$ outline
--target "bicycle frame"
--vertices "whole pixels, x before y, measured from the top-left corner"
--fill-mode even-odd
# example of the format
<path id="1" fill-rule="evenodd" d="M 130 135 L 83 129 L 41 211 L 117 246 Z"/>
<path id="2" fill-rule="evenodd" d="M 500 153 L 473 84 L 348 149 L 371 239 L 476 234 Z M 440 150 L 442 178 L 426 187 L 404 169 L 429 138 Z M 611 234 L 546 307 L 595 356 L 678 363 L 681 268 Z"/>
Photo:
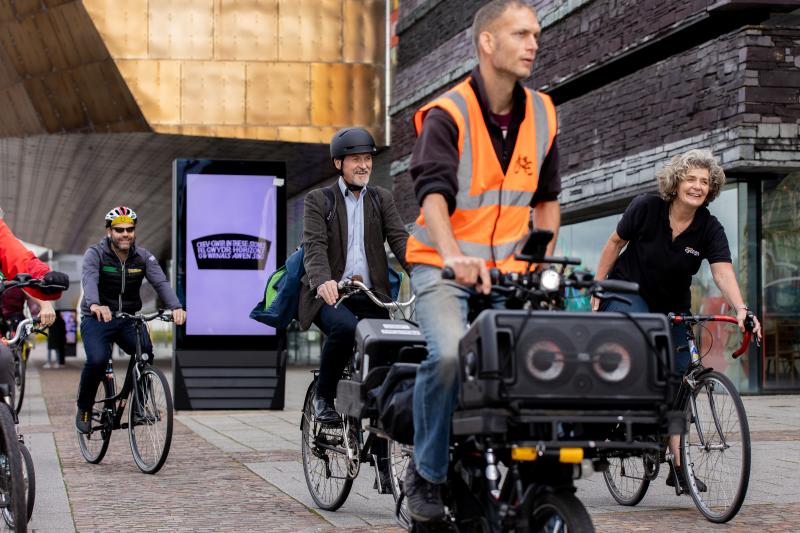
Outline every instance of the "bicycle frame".
<path id="1" fill-rule="evenodd" d="M 134 380 L 138 381 L 140 374 L 139 365 L 150 363 L 142 358 L 142 345 L 141 338 L 143 331 L 143 323 L 136 319 L 136 351 L 130 358 L 123 385 L 119 392 L 113 396 L 94 402 L 105 404 L 105 412 L 110 411 L 111 419 L 111 429 L 115 430 L 120 429 L 125 429 L 128 427 L 127 423 L 122 423 L 122 418 L 127 402 L 128 395 L 133 391 L 134 398 L 134 402 L 139 401 L 137 388 L 133 386 Z M 110 372 L 113 376 L 113 364 L 111 358 L 109 349 L 109 355 L 108 366 L 106 372 L 106 377 Z"/>
<path id="2" fill-rule="evenodd" d="M 713 371 L 713 368 L 707 368 L 703 366 L 702 361 L 697 345 L 693 328 L 697 324 L 708 321 L 717 321 L 738 324 L 737 318 L 725 315 L 690 316 L 682 315 L 670 315 L 670 320 L 675 324 L 686 324 L 686 334 L 687 348 L 690 354 L 690 362 L 687 371 L 682 380 L 675 403 L 675 409 L 684 410 L 688 402 L 693 418 L 698 416 L 695 396 L 691 392 L 696 388 L 698 379 L 703 375 Z M 722 445 L 712 446 L 708 445 L 702 429 L 698 424 L 696 428 L 701 445 L 710 449 L 723 449 L 727 447 L 723 429 L 718 416 L 714 396 L 709 393 L 708 398 L 716 432 L 722 442 Z M 746 330 L 740 347 L 731 354 L 735 360 L 746 351 L 752 335 L 750 331 Z"/>

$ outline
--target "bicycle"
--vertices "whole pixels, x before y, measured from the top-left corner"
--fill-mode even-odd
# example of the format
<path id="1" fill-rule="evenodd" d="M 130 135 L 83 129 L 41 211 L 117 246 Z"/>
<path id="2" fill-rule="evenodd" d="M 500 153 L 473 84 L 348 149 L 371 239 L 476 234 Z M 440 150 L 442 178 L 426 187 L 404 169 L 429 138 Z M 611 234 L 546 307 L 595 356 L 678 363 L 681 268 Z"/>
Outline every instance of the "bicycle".
<path id="1" fill-rule="evenodd" d="M 0 407 L 0 508 L 5 524 L 17 533 L 27 531 L 27 524 L 31 517 L 35 502 L 35 473 L 31 454 L 25 445 L 23 435 L 17 432 L 18 417 L 16 407 L 11 400 L 11 392 L 7 384 L 0 384 L 1 403 L 7 408 Z M 47 285 L 41 280 L 33 279 L 29 274 L 17 274 L 13 280 L 3 281 L 0 287 L 0 293 L 10 287 L 65 290 L 66 287 Z M 39 323 L 39 318 L 30 318 L 19 322 L 14 337 L 3 342 L 13 349 L 25 341 L 34 330 L 34 326 Z"/>
<path id="2" fill-rule="evenodd" d="M 130 314 L 122 312 L 113 313 L 115 318 L 134 320 L 136 329 L 136 350 L 129 362 L 122 388 L 117 394 L 113 365 L 109 352 L 109 358 L 105 376 L 98 386 L 91 416 L 91 428 L 88 434 L 78 433 L 80 451 L 85 460 L 92 464 L 99 464 L 107 453 L 112 430 L 127 429 L 132 455 L 137 466 L 143 473 L 154 474 L 162 468 L 168 456 L 173 432 L 173 404 L 170 388 L 162 371 L 153 365 L 149 354 L 142 354 L 142 335 L 146 334 L 146 322 L 156 319 L 172 322 L 172 313 L 168 311 L 158 311 L 150 314 Z M 127 406 L 128 421 L 123 423 L 122 418 Z"/>
<path id="3" fill-rule="evenodd" d="M 396 443 L 387 441 L 369 427 L 362 428 L 361 411 L 355 417 L 348 413 L 347 407 L 340 405 L 341 396 L 337 395 L 337 408 L 341 416 L 341 422 L 332 424 L 318 423 L 314 415 L 313 400 L 319 372 L 314 371 L 314 378 L 306 392 L 301 420 L 301 447 L 304 475 L 310 495 L 319 508 L 329 511 L 336 511 L 345 503 L 362 464 L 367 463 L 375 468 L 377 490 L 382 494 L 392 494 L 397 502 L 400 494 L 398 476 L 403 474 L 391 453 L 397 449 Z M 338 286 L 341 296 L 335 305 L 340 305 L 342 301 L 359 292 L 366 294 L 375 304 L 393 313 L 402 311 L 413 303 L 414 297 L 405 302 L 385 302 L 376 297 L 370 289 L 358 280 L 343 280 Z M 404 321 L 383 319 L 366 319 L 360 321 L 356 331 L 356 346 L 353 357 L 339 385 L 352 381 L 353 375 L 359 375 L 364 353 L 359 351 L 360 333 L 364 328 L 376 323 L 401 324 L 409 328 Z"/>
<path id="4" fill-rule="evenodd" d="M 22 459 L 21 465 L 24 491 L 26 503 L 27 522 L 31 520 L 35 502 L 35 471 L 32 457 L 25 443 L 24 436 L 17 431 L 17 438 Z M 34 327 L 40 323 L 38 316 L 20 321 L 15 332 L 14 336 L 4 341 L 15 353 L 20 346 L 25 346 L 31 333 L 35 332 L 44 333 Z M 14 527 L 14 514 L 4 508 L 3 514 L 4 520 L 9 527 Z M 18 410 L 14 410 L 13 416 L 14 424 L 18 424 Z M 4 397 L 6 403 L 11 410 L 10 398 Z M 21 402 L 14 402 L 19 406 Z"/>
<path id="5" fill-rule="evenodd" d="M 12 351 L 14 358 L 15 404 L 15 413 L 20 413 L 24 397 L 26 381 L 26 370 L 28 361 L 32 347 L 30 342 L 26 339 L 13 346 Z M 18 324 L 13 323 L 17 321 L 7 321 L 8 334 L 10 335 L 12 331 L 16 331 Z"/>
<path id="6" fill-rule="evenodd" d="M 682 379 L 672 408 L 684 412 L 688 430 L 681 433 L 680 448 L 680 464 L 691 496 L 698 510 L 711 522 L 724 523 L 735 517 L 744 502 L 749 482 L 751 454 L 749 427 L 741 397 L 733 384 L 727 376 L 704 366 L 697 346 L 693 328 L 711 320 L 738 324 L 734 317 L 722 315 L 694 315 L 669 313 L 668 318 L 671 324 L 685 324 L 687 347 L 680 347 L 690 353 L 690 364 Z M 658 477 L 660 463 L 667 462 L 671 464 L 671 472 L 676 472 L 675 459 L 663 440 L 658 451 L 638 457 L 609 457 L 610 468 L 604 473 L 604 479 L 613 498 L 622 505 L 631 506 L 638 504 L 647 492 L 650 482 Z M 747 350 L 754 326 L 751 313 L 746 321 L 746 329 L 739 347 L 731 356 L 736 359 Z M 673 480 L 677 496 L 684 493 L 675 473 Z M 730 473 L 732 479 L 722 479 Z"/>

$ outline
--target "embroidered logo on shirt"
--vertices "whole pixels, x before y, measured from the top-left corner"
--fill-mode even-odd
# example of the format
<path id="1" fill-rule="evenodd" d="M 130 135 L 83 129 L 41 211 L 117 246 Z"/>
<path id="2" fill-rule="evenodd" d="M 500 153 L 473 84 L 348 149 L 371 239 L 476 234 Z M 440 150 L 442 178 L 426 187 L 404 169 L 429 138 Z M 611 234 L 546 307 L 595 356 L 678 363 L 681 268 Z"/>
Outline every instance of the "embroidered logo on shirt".
<path id="1" fill-rule="evenodd" d="M 532 163 L 527 156 L 518 156 L 518 157 L 515 163 L 514 172 L 518 174 L 521 169 L 529 176 L 533 175 Z"/>
<path id="2" fill-rule="evenodd" d="M 690 247 L 686 247 L 685 250 L 686 253 L 694 255 L 694 256 L 699 257 L 700 253 L 700 252 Z"/>

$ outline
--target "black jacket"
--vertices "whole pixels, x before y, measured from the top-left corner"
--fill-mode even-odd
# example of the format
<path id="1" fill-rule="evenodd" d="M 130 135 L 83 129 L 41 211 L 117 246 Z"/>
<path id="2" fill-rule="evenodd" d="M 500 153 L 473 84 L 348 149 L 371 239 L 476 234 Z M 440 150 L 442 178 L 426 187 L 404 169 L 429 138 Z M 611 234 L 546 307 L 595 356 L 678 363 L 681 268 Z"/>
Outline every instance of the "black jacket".
<path id="1" fill-rule="evenodd" d="M 303 234 L 305 274 L 302 281 L 298 314 L 301 329 L 308 329 L 325 301 L 316 298 L 316 288 L 327 280 L 341 280 L 346 265 L 347 229 L 347 213 L 340 187 L 335 183 L 332 187 L 335 200 L 334 216 L 330 222 L 326 222 L 326 205 L 325 194 L 321 188 L 309 192 L 304 201 Z M 376 203 L 366 197 L 363 204 L 365 225 L 364 233 L 366 258 L 374 290 L 384 294 L 390 294 L 387 263 L 384 241 L 388 241 L 390 248 L 401 264 L 407 270 L 405 258 L 406 243 L 408 236 L 390 192 L 377 186 L 367 186 L 366 194 L 379 194 L 379 199 Z M 375 203 L 380 207 L 380 212 L 376 212 Z"/>
<path id="2" fill-rule="evenodd" d="M 155 257 L 143 248 L 132 246 L 124 264 L 112 249 L 109 239 L 105 238 L 99 243 L 89 248 L 84 254 L 82 272 L 82 286 L 84 295 L 81 305 L 82 315 L 91 315 L 90 306 L 94 304 L 109 307 L 112 312 L 121 311 L 128 313 L 134 313 L 140 310 L 142 306 L 140 291 L 143 280 L 147 279 L 167 308 L 172 309 L 182 308 L 181 304 L 168 282 L 164 273 Z"/>

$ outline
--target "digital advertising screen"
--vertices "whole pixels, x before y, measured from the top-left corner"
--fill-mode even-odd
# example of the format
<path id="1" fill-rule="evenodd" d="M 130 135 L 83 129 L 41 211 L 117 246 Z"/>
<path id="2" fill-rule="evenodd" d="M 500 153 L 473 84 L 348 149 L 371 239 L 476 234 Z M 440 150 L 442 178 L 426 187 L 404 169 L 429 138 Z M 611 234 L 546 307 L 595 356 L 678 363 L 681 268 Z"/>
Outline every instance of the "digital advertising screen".
<path id="1" fill-rule="evenodd" d="M 176 348 L 205 349 L 223 347 L 234 349 L 270 348 L 277 333 L 274 329 L 249 318 L 250 310 L 262 299 L 266 280 L 285 260 L 285 168 L 283 163 L 234 161 L 177 160 L 175 166 L 176 237 L 174 251 L 178 294 L 187 311 L 186 326 L 176 330 Z"/>

